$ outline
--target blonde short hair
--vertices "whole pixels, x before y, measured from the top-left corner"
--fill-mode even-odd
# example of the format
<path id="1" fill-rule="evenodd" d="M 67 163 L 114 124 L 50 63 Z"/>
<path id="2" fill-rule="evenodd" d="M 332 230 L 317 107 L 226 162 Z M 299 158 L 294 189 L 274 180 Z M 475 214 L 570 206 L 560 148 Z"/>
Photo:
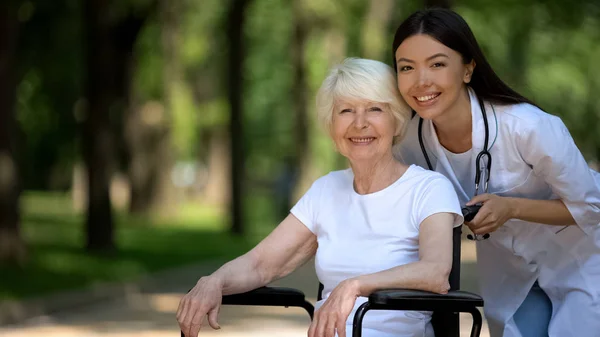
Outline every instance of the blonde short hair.
<path id="1" fill-rule="evenodd" d="M 317 114 L 319 121 L 326 130 L 330 130 L 333 116 L 333 110 L 336 99 L 358 99 L 387 104 L 396 122 L 396 125 L 400 131 L 394 139 L 394 145 L 402 139 L 411 116 L 411 110 L 401 96 L 399 92 L 395 73 L 391 67 L 381 62 L 373 60 L 356 58 L 347 58 L 340 64 L 333 67 L 329 72 L 318 91 L 316 101 Z"/>

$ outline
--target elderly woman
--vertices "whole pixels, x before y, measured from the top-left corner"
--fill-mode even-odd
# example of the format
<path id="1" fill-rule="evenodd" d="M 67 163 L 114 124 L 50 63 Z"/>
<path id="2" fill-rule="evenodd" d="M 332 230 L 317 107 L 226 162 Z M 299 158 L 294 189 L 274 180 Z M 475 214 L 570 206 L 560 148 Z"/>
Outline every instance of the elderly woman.
<path id="1" fill-rule="evenodd" d="M 308 331 L 308 337 L 346 336 L 346 330 L 350 329 L 354 312 L 370 293 L 384 288 L 410 288 L 445 294 L 449 288 L 448 279 L 452 261 L 452 229 L 463 222 L 457 197 L 450 182 L 442 175 L 413 165 L 407 166 L 395 160 L 392 154 L 392 145 L 401 139 L 410 116 L 410 110 L 398 93 L 394 70 L 381 62 L 362 59 L 348 59 L 331 70 L 318 92 L 317 103 L 319 118 L 328 131 L 338 151 L 349 160 L 350 169 L 332 172 L 318 179 L 292 209 L 290 213 L 267 237 L 248 253 L 228 263 L 209 276 L 200 278 L 197 284 L 180 302 L 177 318 L 186 337 L 196 336 L 207 315 L 210 327 L 218 329 L 217 317 L 223 295 L 245 292 L 263 286 L 290 273 L 314 256 L 317 275 L 324 287 L 322 300 L 316 304 L 315 317 Z M 363 337 L 433 336 L 429 312 L 375 311 L 364 317 Z"/>

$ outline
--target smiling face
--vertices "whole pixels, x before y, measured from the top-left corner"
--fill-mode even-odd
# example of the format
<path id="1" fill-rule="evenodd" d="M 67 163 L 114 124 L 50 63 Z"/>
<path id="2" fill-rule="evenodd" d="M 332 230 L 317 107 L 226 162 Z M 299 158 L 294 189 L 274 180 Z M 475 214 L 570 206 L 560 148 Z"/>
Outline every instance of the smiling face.
<path id="1" fill-rule="evenodd" d="M 396 52 L 398 88 L 405 101 L 424 119 L 436 120 L 464 105 L 469 106 L 468 95 L 466 85 L 470 81 L 475 65 L 473 61 L 465 65 L 462 55 L 428 35 L 419 34 L 408 37 L 401 43 Z"/>
<path id="2" fill-rule="evenodd" d="M 331 136 L 339 152 L 355 164 L 368 161 L 372 164 L 376 161 L 392 155 L 392 147 L 393 139 L 399 132 L 394 118 L 387 104 L 355 99 L 336 99 L 334 104 L 331 128 Z"/>

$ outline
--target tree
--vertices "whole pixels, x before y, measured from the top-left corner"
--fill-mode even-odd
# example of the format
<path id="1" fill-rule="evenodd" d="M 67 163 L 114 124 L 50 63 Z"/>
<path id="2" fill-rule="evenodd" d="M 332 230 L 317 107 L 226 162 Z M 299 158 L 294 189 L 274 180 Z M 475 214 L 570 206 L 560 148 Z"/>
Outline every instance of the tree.
<path id="1" fill-rule="evenodd" d="M 303 0 L 293 0 L 292 5 L 293 27 L 293 35 L 291 41 L 291 55 L 293 71 L 293 86 L 291 91 L 294 115 L 293 118 L 293 140 L 294 148 L 292 152 L 284 162 L 284 165 L 281 184 L 287 188 L 281 189 L 284 191 L 283 200 L 280 200 L 278 213 L 279 217 L 283 219 L 289 212 L 292 205 L 293 195 L 297 182 L 304 180 L 299 175 L 307 172 L 307 168 L 309 153 L 308 135 L 309 131 L 308 109 L 307 105 L 308 88 L 305 68 L 307 67 L 305 57 L 306 52 L 305 47 L 309 31 L 309 26 L 307 22 L 305 11 L 302 6 Z"/>
<path id="2" fill-rule="evenodd" d="M 133 46 L 145 20 L 156 5 L 152 2 L 142 11 L 130 4 L 124 11 L 125 15 L 118 15 L 118 8 L 122 3 L 105 0 L 88 0 L 84 5 L 86 60 L 86 69 L 85 94 L 87 101 L 87 109 L 83 129 L 83 156 L 87 170 L 88 192 L 86 227 L 87 232 L 86 248 L 91 251 L 110 251 L 115 248 L 114 237 L 114 222 L 112 214 L 109 191 L 110 181 L 115 168 L 115 141 L 111 119 L 119 119 L 128 103 L 133 61 L 132 54 Z"/>
<path id="3" fill-rule="evenodd" d="M 244 231 L 243 218 L 243 186 L 245 163 L 245 158 L 243 148 L 243 79 L 242 75 L 244 70 L 245 50 L 243 40 L 243 29 L 246 9 L 251 0 L 232 0 L 228 18 L 227 33 L 229 45 L 229 49 L 227 69 L 228 87 L 228 96 L 230 107 L 230 118 L 229 131 L 230 135 L 231 175 L 231 232 L 235 234 L 242 234 Z"/>
<path id="4" fill-rule="evenodd" d="M 127 167 L 131 191 L 129 210 L 133 213 L 145 213 L 153 209 L 164 211 L 170 209 L 172 188 L 169 174 L 173 161 L 171 138 L 173 99 L 174 93 L 178 88 L 181 78 L 180 60 L 178 56 L 180 45 L 180 16 L 184 8 L 181 0 L 161 0 L 157 2 L 160 9 L 158 17 L 158 25 L 160 29 L 160 54 L 163 62 L 161 91 L 164 101 L 162 105 L 157 102 L 139 102 L 140 90 L 131 90 L 131 99 L 125 114 L 124 131 L 124 140 L 128 159 Z"/>
<path id="5" fill-rule="evenodd" d="M 19 181 L 19 171 L 17 161 L 15 157 L 15 109 L 16 87 L 15 61 L 19 26 L 17 18 L 17 4 L 13 1 L 5 1 L 0 6 L 0 263 L 23 263 L 25 256 L 25 246 L 20 236 L 20 224 L 19 201 L 20 188 Z"/>

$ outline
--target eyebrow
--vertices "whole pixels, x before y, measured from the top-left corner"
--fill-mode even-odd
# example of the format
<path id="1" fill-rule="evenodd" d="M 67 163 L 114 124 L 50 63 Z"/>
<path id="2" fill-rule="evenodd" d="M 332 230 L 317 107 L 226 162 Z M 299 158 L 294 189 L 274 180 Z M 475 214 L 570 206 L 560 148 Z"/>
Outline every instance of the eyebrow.
<path id="1" fill-rule="evenodd" d="M 437 53 L 427 58 L 426 61 L 428 61 L 434 59 L 438 57 L 442 57 L 449 58 L 449 56 L 443 53 Z M 415 61 L 405 58 L 400 58 L 395 61 L 398 63 L 403 61 L 404 62 L 411 63 L 415 63 Z"/>

